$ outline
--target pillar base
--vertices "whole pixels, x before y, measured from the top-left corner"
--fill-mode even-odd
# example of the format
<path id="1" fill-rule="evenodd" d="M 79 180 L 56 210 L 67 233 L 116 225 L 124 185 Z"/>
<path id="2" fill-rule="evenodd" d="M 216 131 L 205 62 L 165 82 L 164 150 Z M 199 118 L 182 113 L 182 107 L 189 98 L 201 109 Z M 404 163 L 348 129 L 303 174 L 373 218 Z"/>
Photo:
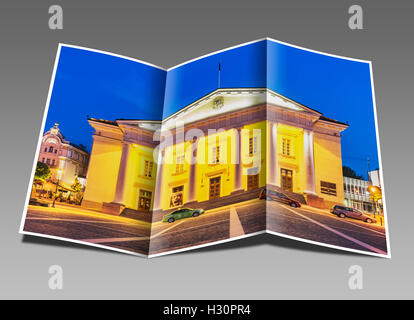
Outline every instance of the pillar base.
<path id="1" fill-rule="evenodd" d="M 118 216 L 121 214 L 125 207 L 125 205 L 117 203 L 111 202 L 112 203 L 103 202 L 102 207 L 102 212 L 106 214 L 109 214 Z"/>
<path id="2" fill-rule="evenodd" d="M 165 211 L 160 208 L 156 209 L 153 209 L 152 214 L 152 221 L 153 223 L 162 220 L 164 215 L 168 212 L 166 211 Z"/>
<path id="3" fill-rule="evenodd" d="M 280 189 L 279 185 L 278 187 L 277 184 L 273 183 L 267 183 L 266 185 L 266 189 L 272 190 L 276 190 Z"/>
<path id="4" fill-rule="evenodd" d="M 312 193 L 305 193 L 305 194 L 307 205 L 311 206 L 316 208 L 325 209 L 325 200 L 317 195 Z"/>
<path id="5" fill-rule="evenodd" d="M 234 189 L 231 193 L 230 195 L 235 195 L 243 193 L 245 190 L 242 188 L 238 188 L 240 189 Z"/>
<path id="6" fill-rule="evenodd" d="M 189 200 L 191 201 L 187 201 L 186 204 L 185 202 L 183 206 L 186 207 L 193 208 L 191 209 L 196 209 L 197 205 L 198 205 L 198 201 L 196 200 Z"/>

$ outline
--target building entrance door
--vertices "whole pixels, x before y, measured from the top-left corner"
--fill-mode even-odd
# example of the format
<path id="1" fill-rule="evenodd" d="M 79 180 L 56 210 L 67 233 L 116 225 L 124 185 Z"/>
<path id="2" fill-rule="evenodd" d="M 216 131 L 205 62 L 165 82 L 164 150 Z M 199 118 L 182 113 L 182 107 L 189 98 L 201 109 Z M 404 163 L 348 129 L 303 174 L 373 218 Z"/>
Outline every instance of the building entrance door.
<path id="1" fill-rule="evenodd" d="M 220 187 L 221 177 L 210 178 L 209 196 L 209 199 L 215 199 L 220 197 Z"/>
<path id="2" fill-rule="evenodd" d="M 283 190 L 289 191 L 293 191 L 293 172 L 294 171 L 282 168 L 281 169 L 281 186 Z"/>
<path id="3" fill-rule="evenodd" d="M 258 187 L 258 174 L 254 174 L 256 175 L 248 175 L 247 180 L 247 189 L 250 190 L 251 190 Z"/>
<path id="4" fill-rule="evenodd" d="M 151 207 L 151 204 L 152 192 L 144 190 L 140 190 L 139 192 L 138 207 L 141 210 L 149 211 Z"/>

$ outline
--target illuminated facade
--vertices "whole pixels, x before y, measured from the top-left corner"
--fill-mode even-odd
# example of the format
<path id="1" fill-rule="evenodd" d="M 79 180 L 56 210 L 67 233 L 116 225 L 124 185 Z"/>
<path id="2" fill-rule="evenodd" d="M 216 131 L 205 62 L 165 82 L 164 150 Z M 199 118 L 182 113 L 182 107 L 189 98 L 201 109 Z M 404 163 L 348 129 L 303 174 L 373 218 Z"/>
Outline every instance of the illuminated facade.
<path id="1" fill-rule="evenodd" d="M 150 211 L 153 205 L 156 165 L 153 159 L 153 151 L 157 144 L 152 140 L 155 130 L 160 128 L 160 122 L 128 120 L 109 121 L 93 119 L 89 119 L 89 123 L 95 130 L 89 168 L 87 176 L 87 184 L 82 206 L 99 209 L 106 213 L 120 214 L 124 208 L 129 208 L 142 211 Z"/>
<path id="2" fill-rule="evenodd" d="M 85 204 L 101 208 L 105 212 L 119 214 L 125 207 L 137 210 L 166 210 L 184 205 L 193 206 L 265 187 L 281 189 L 290 194 L 300 194 L 310 205 L 321 207 L 344 202 L 341 150 L 341 131 L 347 128 L 346 124 L 324 117 L 321 113 L 299 104 L 268 89 L 260 88 L 237 88 L 233 89 L 218 89 L 173 114 L 162 122 L 161 143 L 153 140 L 154 131 L 161 126 L 160 122 L 124 120 L 114 122 L 90 119 L 90 124 L 95 130 L 87 187 L 84 199 Z M 158 159 L 154 161 L 153 152 L 156 147 Z M 146 200 L 150 206 L 142 207 Z M 147 176 L 150 167 L 151 177 Z"/>
<path id="3" fill-rule="evenodd" d="M 59 186 L 69 188 L 73 183 L 76 178 L 84 185 L 88 166 L 89 158 L 89 154 L 84 146 L 73 144 L 66 140 L 60 131 L 58 124 L 57 122 L 53 127 L 43 135 L 40 148 L 38 160 L 48 165 L 52 174 L 50 179 L 53 181 L 59 180 Z"/>

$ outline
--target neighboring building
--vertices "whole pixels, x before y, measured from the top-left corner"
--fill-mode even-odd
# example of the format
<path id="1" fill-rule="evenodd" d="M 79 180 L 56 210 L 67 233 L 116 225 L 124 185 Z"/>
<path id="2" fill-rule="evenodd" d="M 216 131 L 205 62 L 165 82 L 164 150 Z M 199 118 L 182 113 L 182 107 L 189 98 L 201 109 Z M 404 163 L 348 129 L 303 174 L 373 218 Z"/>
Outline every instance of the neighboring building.
<path id="1" fill-rule="evenodd" d="M 349 207 L 350 207 L 370 213 L 375 212 L 375 203 L 371 200 L 369 188 L 372 185 L 369 181 L 347 177 L 344 177 L 344 196 L 345 194 L 344 204 Z"/>
<path id="2" fill-rule="evenodd" d="M 368 172 L 369 180 L 370 180 L 372 185 L 375 186 L 382 188 L 382 183 L 379 169 L 375 169 L 377 170 L 370 171 Z"/>
<path id="3" fill-rule="evenodd" d="M 153 140 L 154 132 L 161 127 L 161 122 L 153 121 L 125 120 L 112 121 L 89 119 L 90 125 L 95 129 L 86 189 L 83 202 L 84 206 L 97 208 L 109 213 L 118 214 L 125 208 L 143 211 L 175 208 L 182 205 L 199 203 L 239 194 L 243 191 L 254 190 L 265 186 L 283 189 L 290 194 L 298 194 L 307 199 L 308 204 L 320 207 L 329 207 L 334 203 L 344 203 L 341 149 L 341 132 L 349 125 L 325 117 L 320 113 L 297 103 L 268 89 L 256 88 L 218 89 L 173 114 L 162 122 L 162 131 L 169 131 L 181 140 L 165 148 L 157 155 L 165 160 L 158 167 L 154 162 L 153 153 L 159 142 Z M 198 160 L 190 165 L 191 153 Z M 186 125 L 182 128 L 175 125 L 182 122 Z M 212 128 L 221 130 L 213 133 Z M 205 135 L 194 140 L 201 133 Z M 186 142 L 184 135 L 190 135 Z M 234 161 L 240 157 L 241 161 Z"/>
<path id="4" fill-rule="evenodd" d="M 57 122 L 53 127 L 43 135 L 39 154 L 38 161 L 45 163 L 50 167 L 52 174 L 51 178 L 49 180 L 54 183 L 59 179 L 59 186 L 64 189 L 69 190 L 75 179 L 78 178 L 79 182 L 85 185 L 85 179 L 87 171 L 89 159 L 89 154 L 84 146 L 73 144 L 66 140 L 60 131 Z"/>
<path id="5" fill-rule="evenodd" d="M 375 169 L 377 170 L 369 171 L 368 174 L 369 178 L 372 185 L 373 186 L 378 187 L 383 197 L 382 188 L 382 183 L 383 183 L 381 178 L 380 171 L 379 169 Z M 384 203 L 382 198 L 380 199 L 378 199 L 377 210 L 379 214 L 383 214 L 383 207 Z"/>

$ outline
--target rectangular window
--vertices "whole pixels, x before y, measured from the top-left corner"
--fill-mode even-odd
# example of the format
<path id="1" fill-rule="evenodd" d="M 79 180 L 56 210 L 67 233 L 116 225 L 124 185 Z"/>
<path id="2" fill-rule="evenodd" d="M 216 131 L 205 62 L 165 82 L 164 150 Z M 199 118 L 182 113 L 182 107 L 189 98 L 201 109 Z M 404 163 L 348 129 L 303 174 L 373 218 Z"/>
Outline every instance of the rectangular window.
<path id="1" fill-rule="evenodd" d="M 218 145 L 212 147 L 211 150 L 211 156 L 212 164 L 219 164 L 220 162 L 220 145 L 216 144 Z"/>
<path id="2" fill-rule="evenodd" d="M 183 173 L 184 171 L 184 155 L 180 155 L 176 157 L 176 161 L 175 172 L 177 174 Z"/>
<path id="3" fill-rule="evenodd" d="M 249 140 L 249 155 L 252 156 L 255 154 L 256 154 L 257 150 L 257 137 L 250 137 Z"/>
<path id="4" fill-rule="evenodd" d="M 46 162 L 49 166 L 50 163 L 50 159 L 47 159 Z"/>
<path id="5" fill-rule="evenodd" d="M 153 162 L 146 160 L 144 160 L 144 176 L 146 177 L 150 177 L 148 178 L 152 177 L 153 166 Z"/>
<path id="6" fill-rule="evenodd" d="M 321 193 L 322 193 L 330 195 L 335 196 L 337 195 L 336 184 L 334 183 L 326 182 L 324 181 L 320 181 L 321 189 Z"/>
<path id="7" fill-rule="evenodd" d="M 287 156 L 291 156 L 292 154 L 292 146 L 291 139 L 286 138 L 282 138 L 282 154 Z"/>
<path id="8" fill-rule="evenodd" d="M 51 165 L 54 166 L 55 164 L 55 159 L 53 159 Z"/>

